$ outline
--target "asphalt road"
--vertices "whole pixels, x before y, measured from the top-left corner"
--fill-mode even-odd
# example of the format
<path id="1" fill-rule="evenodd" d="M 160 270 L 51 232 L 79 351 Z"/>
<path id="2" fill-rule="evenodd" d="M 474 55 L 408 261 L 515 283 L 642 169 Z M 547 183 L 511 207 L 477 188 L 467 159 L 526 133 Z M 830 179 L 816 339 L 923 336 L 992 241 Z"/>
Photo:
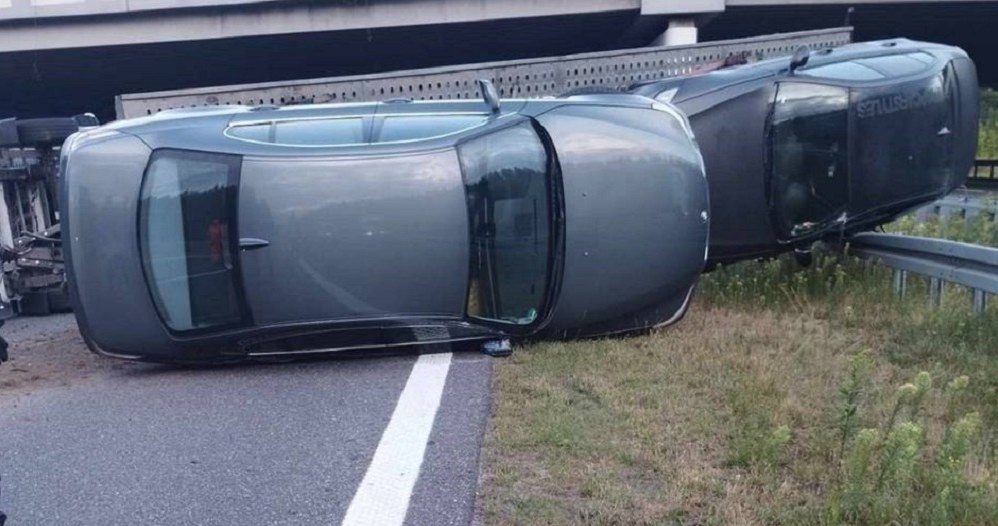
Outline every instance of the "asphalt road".
<path id="1" fill-rule="evenodd" d="M 12 362 L 0 366 L 0 509 L 9 514 L 8 526 L 49 525 L 339 525 L 365 475 L 417 359 L 413 356 L 323 360 L 275 365 L 251 365 L 193 369 L 120 363 L 86 355 L 70 316 L 13 321 L 1 331 L 12 341 Z M 414 525 L 469 524 L 473 518 L 480 446 L 489 407 L 491 360 L 483 355 L 454 353 L 404 523 Z M 70 365 L 62 369 L 50 366 L 56 359 Z M 20 375 L 16 381 L 3 382 L 5 375 Z"/>

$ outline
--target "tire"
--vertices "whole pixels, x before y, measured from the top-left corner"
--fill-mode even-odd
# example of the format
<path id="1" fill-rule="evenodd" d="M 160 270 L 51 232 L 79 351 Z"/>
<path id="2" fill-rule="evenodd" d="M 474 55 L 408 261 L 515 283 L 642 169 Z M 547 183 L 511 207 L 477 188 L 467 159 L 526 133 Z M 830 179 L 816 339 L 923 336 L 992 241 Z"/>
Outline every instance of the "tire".
<path id="1" fill-rule="evenodd" d="M 16 124 L 20 143 L 24 146 L 45 146 L 60 145 L 71 135 L 80 129 L 77 123 L 73 118 L 39 118 L 18 120 Z"/>
<path id="2" fill-rule="evenodd" d="M 624 92 L 622 90 L 602 85 L 595 85 L 593 86 L 585 86 L 572 89 L 559 95 L 559 98 L 564 98 L 581 95 L 592 95 L 615 94 L 620 94 Z"/>
<path id="3" fill-rule="evenodd" d="M 806 250 L 796 249 L 793 252 L 794 259 L 798 265 L 804 268 L 808 268 L 812 265 L 813 261 L 813 254 L 810 249 Z"/>

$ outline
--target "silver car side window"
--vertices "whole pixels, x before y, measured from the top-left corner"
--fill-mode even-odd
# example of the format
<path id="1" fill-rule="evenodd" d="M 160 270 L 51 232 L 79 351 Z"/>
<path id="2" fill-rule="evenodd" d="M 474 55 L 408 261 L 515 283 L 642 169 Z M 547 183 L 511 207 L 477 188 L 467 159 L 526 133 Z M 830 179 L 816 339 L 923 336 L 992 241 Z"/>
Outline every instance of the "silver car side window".
<path id="1" fill-rule="evenodd" d="M 174 150 L 159 150 L 154 153 L 142 183 L 139 216 L 140 252 L 146 280 L 156 308 L 167 327 L 175 331 L 189 331 L 235 325 L 245 321 L 246 316 L 239 286 L 238 240 L 234 223 L 235 197 L 240 161 L 238 156 Z"/>

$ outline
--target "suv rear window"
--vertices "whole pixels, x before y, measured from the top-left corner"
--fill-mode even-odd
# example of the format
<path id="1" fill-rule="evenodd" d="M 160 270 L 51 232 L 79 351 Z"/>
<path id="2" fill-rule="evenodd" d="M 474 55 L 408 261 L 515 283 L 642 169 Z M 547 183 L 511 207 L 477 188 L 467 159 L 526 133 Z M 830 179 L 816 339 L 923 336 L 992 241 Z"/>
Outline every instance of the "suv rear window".
<path id="1" fill-rule="evenodd" d="M 139 216 L 140 252 L 146 280 L 156 307 L 166 326 L 173 331 L 190 331 L 238 324 L 247 319 L 239 289 L 238 242 L 235 221 L 236 192 L 241 158 L 235 156 L 171 150 L 159 150 L 154 153 L 142 184 Z"/>

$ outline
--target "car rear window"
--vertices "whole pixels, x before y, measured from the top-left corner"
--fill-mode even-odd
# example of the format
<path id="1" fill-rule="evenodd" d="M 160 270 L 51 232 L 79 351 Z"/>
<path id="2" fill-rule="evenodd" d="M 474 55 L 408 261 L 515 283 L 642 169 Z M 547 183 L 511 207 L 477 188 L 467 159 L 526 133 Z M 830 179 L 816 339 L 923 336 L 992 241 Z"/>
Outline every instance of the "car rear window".
<path id="1" fill-rule="evenodd" d="M 172 150 L 155 151 L 142 183 L 139 220 L 141 257 L 147 282 L 155 305 L 166 326 L 173 331 L 190 331 L 240 324 L 246 317 L 239 289 L 238 239 L 234 220 L 240 159 L 236 156 Z"/>
<path id="2" fill-rule="evenodd" d="M 548 290 L 551 241 L 550 183 L 547 151 L 531 124 L 523 124 L 470 140 L 459 147 L 459 155 L 466 189 L 471 241 L 470 277 L 467 310 L 469 316 L 515 325 L 528 325 L 537 320 Z"/>
<path id="3" fill-rule="evenodd" d="M 391 116 L 384 119 L 377 142 L 396 142 L 421 140 L 444 136 L 482 125 L 486 122 L 486 117 L 482 115 L 419 115 L 415 116 Z"/>

